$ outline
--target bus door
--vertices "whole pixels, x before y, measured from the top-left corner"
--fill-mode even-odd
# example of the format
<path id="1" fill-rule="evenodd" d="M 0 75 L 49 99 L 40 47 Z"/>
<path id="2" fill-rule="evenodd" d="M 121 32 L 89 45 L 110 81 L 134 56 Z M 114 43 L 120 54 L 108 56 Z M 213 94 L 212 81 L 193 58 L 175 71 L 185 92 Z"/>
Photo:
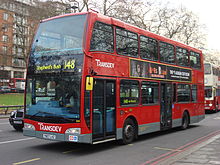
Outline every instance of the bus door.
<path id="1" fill-rule="evenodd" d="M 92 123 L 93 129 L 92 127 L 93 133 L 93 142 L 95 141 L 102 140 L 115 137 L 116 127 L 116 89 L 115 81 L 113 80 L 109 80 L 95 79 L 94 81 L 93 96 L 93 101 L 92 106 L 93 104 L 92 113 L 93 117 L 92 118 Z"/>
<path id="2" fill-rule="evenodd" d="M 173 101 L 172 94 L 172 84 L 170 83 L 166 83 L 162 82 L 161 84 L 161 88 L 160 101 L 161 108 L 160 109 L 160 124 L 161 130 L 165 130 L 171 128 L 172 126 L 172 99 Z"/>

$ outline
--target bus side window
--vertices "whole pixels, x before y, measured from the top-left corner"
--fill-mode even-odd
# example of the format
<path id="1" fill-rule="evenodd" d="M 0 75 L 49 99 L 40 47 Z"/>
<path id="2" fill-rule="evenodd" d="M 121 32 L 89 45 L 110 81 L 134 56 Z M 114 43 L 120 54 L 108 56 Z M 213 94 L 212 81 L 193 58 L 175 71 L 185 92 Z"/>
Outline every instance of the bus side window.
<path id="1" fill-rule="evenodd" d="M 92 32 L 92 37 L 90 45 L 90 51 L 97 51 L 112 52 L 114 51 L 113 32 L 113 27 L 110 25 L 105 24 L 100 22 L 96 22 L 94 26 L 93 33 Z"/>
<path id="2" fill-rule="evenodd" d="M 139 82 L 134 80 L 121 80 L 120 87 L 120 103 L 121 105 L 125 105 L 138 104 L 139 102 Z"/>
<path id="3" fill-rule="evenodd" d="M 180 102 L 190 102 L 190 85 L 188 84 L 178 84 L 177 87 L 177 101 Z"/>
<path id="4" fill-rule="evenodd" d="M 116 27 L 116 49 L 118 54 L 128 56 L 134 57 L 138 57 L 138 35 L 136 33 L 129 31 L 126 30 L 118 27 Z"/>
<path id="5" fill-rule="evenodd" d="M 192 51 L 190 53 L 190 64 L 192 68 L 200 69 L 201 67 L 201 61 L 200 54 Z"/>

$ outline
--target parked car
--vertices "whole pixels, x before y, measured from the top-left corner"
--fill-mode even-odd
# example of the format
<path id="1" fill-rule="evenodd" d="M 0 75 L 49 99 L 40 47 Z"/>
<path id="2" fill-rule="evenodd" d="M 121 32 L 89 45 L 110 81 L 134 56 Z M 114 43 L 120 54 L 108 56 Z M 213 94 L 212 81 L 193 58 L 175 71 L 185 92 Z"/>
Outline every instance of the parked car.
<path id="1" fill-rule="evenodd" d="M 11 92 L 11 88 L 8 86 L 0 86 L 0 93 L 10 93 Z"/>
<path id="2" fill-rule="evenodd" d="M 22 131 L 22 130 L 24 126 L 23 118 L 24 112 L 24 110 L 23 109 L 19 109 L 19 110 L 12 111 L 10 115 L 9 120 L 10 124 L 14 127 L 15 130 Z"/>

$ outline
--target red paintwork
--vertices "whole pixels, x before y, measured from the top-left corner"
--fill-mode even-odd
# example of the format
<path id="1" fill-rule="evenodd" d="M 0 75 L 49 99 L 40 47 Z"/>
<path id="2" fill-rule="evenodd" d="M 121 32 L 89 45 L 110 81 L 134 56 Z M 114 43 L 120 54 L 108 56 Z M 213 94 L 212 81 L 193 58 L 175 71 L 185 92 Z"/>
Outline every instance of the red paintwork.
<path id="1" fill-rule="evenodd" d="M 64 134 L 67 129 L 70 128 L 79 128 L 80 126 L 80 124 L 78 123 L 73 123 L 67 124 L 69 123 L 61 124 L 57 124 L 47 123 L 39 122 L 27 119 L 24 119 L 24 122 L 27 123 L 31 124 L 35 126 L 35 131 L 39 131 L 52 132 Z M 52 126 L 62 128 L 58 131 L 49 131 L 41 129 L 40 125 L 43 124 L 45 126 Z"/>
<path id="2" fill-rule="evenodd" d="M 92 122 L 90 124 L 90 130 L 87 126 L 84 120 L 84 101 L 85 81 L 85 77 L 89 75 L 95 78 L 112 79 L 116 80 L 116 128 L 122 128 L 125 120 L 128 116 L 134 116 L 139 124 L 144 124 L 151 123 L 160 122 L 160 105 L 146 106 L 140 105 L 136 107 L 121 107 L 119 94 L 120 94 L 120 80 L 124 78 L 129 79 L 129 61 L 129 57 L 118 55 L 115 50 L 114 53 L 93 52 L 89 52 L 90 44 L 90 40 L 92 35 L 92 31 L 93 25 L 95 21 L 101 21 L 108 24 L 111 24 L 126 28 L 128 30 L 154 38 L 160 41 L 162 41 L 194 51 L 201 54 L 201 62 L 202 66 L 201 70 L 192 70 L 192 84 L 198 84 L 198 103 L 188 103 L 186 104 L 174 103 L 173 111 L 172 115 L 173 119 L 178 119 L 182 118 L 184 110 L 188 110 L 191 116 L 204 115 L 204 73 L 202 52 L 199 50 L 169 39 L 152 33 L 134 26 L 130 25 L 118 20 L 97 13 L 91 12 L 86 13 L 81 13 L 64 15 L 51 18 L 43 21 L 48 21 L 54 19 L 72 15 L 84 14 L 88 14 L 88 20 L 87 29 L 85 29 L 86 34 L 84 37 L 84 52 L 85 54 L 83 67 L 81 91 L 81 122 L 76 124 L 58 124 L 63 127 L 62 133 L 64 133 L 64 130 L 70 127 L 82 127 L 82 134 L 92 133 Z M 109 67 L 100 67 L 97 61 L 105 62 L 110 63 Z M 37 122 L 25 119 L 25 122 L 33 124 L 37 126 Z M 148 79 L 135 79 L 140 81 L 144 80 L 146 81 Z M 92 71 L 97 75 L 92 75 L 91 72 Z M 40 128 L 36 127 L 37 131 Z M 90 120 L 92 121 L 92 115 Z M 123 111 L 123 114 L 120 112 Z M 92 102 L 91 105 L 92 108 Z"/>

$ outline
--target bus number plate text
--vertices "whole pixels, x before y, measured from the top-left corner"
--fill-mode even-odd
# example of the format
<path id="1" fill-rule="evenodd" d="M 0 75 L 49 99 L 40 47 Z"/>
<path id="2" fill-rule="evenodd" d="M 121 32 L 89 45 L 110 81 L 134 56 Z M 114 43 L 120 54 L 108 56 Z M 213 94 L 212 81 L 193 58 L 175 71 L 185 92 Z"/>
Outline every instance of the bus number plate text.
<path id="1" fill-rule="evenodd" d="M 48 139 L 56 140 L 54 139 L 56 139 L 56 135 L 44 134 L 43 133 L 43 138 Z"/>

